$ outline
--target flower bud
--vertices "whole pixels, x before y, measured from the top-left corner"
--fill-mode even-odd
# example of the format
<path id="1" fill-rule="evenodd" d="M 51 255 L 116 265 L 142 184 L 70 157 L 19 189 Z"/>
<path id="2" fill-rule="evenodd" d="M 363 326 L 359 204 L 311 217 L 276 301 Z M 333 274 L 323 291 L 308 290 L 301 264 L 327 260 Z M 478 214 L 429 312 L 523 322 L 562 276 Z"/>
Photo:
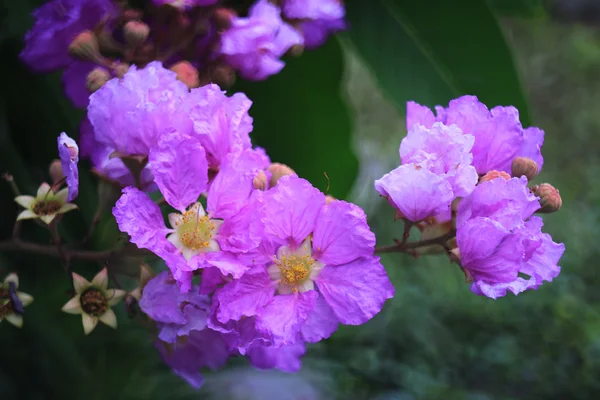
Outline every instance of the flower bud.
<path id="1" fill-rule="evenodd" d="M 253 185 L 255 189 L 262 190 L 266 190 L 267 186 L 267 182 L 268 180 L 266 175 L 264 171 L 260 171 L 258 175 L 253 179 Z"/>
<path id="2" fill-rule="evenodd" d="M 123 33 L 125 41 L 130 45 L 134 47 L 138 47 L 145 42 L 149 35 L 150 31 L 150 27 L 145 23 L 140 21 L 133 20 L 126 23 L 123 29 Z"/>
<path id="3" fill-rule="evenodd" d="M 479 183 L 484 183 L 482 182 L 490 181 L 496 178 L 504 178 L 502 179 L 507 180 L 511 179 L 511 176 L 507 173 L 503 171 L 502 171 L 493 170 L 488 172 L 483 176 L 479 179 Z"/>
<path id="4" fill-rule="evenodd" d="M 68 48 L 69 54 L 81 60 L 99 63 L 103 62 L 103 59 L 100 53 L 99 48 L 98 41 L 95 35 L 91 31 L 87 30 L 82 32 L 74 38 Z"/>
<path id="5" fill-rule="evenodd" d="M 271 174 L 270 187 L 275 186 L 278 180 L 282 177 L 287 175 L 291 175 L 295 173 L 291 168 L 284 164 L 276 163 L 272 163 L 267 169 Z"/>
<path id="6" fill-rule="evenodd" d="M 125 21 L 138 20 L 142 18 L 143 17 L 143 13 L 139 10 L 131 9 L 127 9 L 122 12 L 122 17 Z"/>
<path id="7" fill-rule="evenodd" d="M 187 61 L 181 61 L 172 66 L 172 67 L 169 69 L 177 74 L 177 79 L 179 80 L 188 86 L 188 88 L 194 88 L 199 87 L 200 82 L 199 81 L 198 71 L 192 64 Z"/>
<path id="8" fill-rule="evenodd" d="M 213 16 L 215 24 L 218 30 L 225 30 L 231 27 L 233 21 L 237 16 L 236 12 L 232 8 L 222 8 L 216 9 Z"/>
<path id="9" fill-rule="evenodd" d="M 325 203 L 326 205 L 336 200 L 338 200 L 333 197 L 334 196 L 328 195 L 326 195 L 325 199 Z"/>
<path id="10" fill-rule="evenodd" d="M 50 165 L 49 169 L 49 173 L 52 179 L 53 183 L 54 185 L 63 179 L 64 179 L 64 176 L 62 168 L 62 164 L 60 159 L 54 159 Z"/>
<path id="11" fill-rule="evenodd" d="M 86 79 L 86 86 L 88 90 L 92 93 L 98 90 L 107 82 L 111 79 L 110 73 L 105 69 L 101 67 L 97 67 L 89 73 Z"/>
<path id="12" fill-rule="evenodd" d="M 294 57 L 298 57 L 302 55 L 304 51 L 305 47 L 304 44 L 300 43 L 299 43 L 291 46 L 287 53 L 290 56 Z"/>
<path id="13" fill-rule="evenodd" d="M 235 70 L 231 66 L 224 64 L 220 64 L 212 68 L 210 79 L 212 83 L 218 84 L 221 88 L 226 89 L 231 87 L 235 82 L 236 77 Z"/>
<path id="14" fill-rule="evenodd" d="M 456 247 L 449 252 L 449 256 L 452 261 L 460 265 L 460 251 L 458 247 Z"/>
<path id="15" fill-rule="evenodd" d="M 537 163 L 533 159 L 526 157 L 517 157 L 512 161 L 511 171 L 513 177 L 518 177 L 525 176 L 529 181 L 536 177 L 539 172 L 539 168 Z"/>
<path id="16" fill-rule="evenodd" d="M 541 208 L 536 212 L 545 213 L 550 213 L 558 211 L 562 205 L 562 200 L 558 189 L 547 183 L 542 183 L 542 184 L 533 186 L 531 190 L 534 194 L 540 198 L 539 203 L 540 201 Z"/>
<path id="17" fill-rule="evenodd" d="M 113 73 L 114 73 L 116 77 L 121 78 L 127 73 L 130 67 L 130 65 L 126 63 L 116 62 L 118 63 L 113 64 Z"/>

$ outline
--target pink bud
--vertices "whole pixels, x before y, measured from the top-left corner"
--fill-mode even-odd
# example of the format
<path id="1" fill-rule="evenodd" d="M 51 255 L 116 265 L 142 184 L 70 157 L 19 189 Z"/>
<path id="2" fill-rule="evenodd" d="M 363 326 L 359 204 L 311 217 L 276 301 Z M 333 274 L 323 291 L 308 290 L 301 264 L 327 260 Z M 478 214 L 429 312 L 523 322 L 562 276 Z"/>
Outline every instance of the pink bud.
<path id="1" fill-rule="evenodd" d="M 86 79 L 86 85 L 88 90 L 92 93 L 99 89 L 107 82 L 111 79 L 110 73 L 105 69 L 101 67 L 97 67 L 89 73 Z"/>
<path id="2" fill-rule="evenodd" d="M 267 178 L 266 174 L 262 171 L 260 171 L 258 175 L 253 179 L 253 185 L 255 189 L 262 190 L 266 190 L 267 186 Z"/>
<path id="3" fill-rule="evenodd" d="M 295 173 L 291 168 L 284 164 L 276 163 L 272 163 L 267 169 L 271 174 L 270 186 L 272 187 L 276 185 L 278 180 L 282 177 L 287 175 L 291 175 Z"/>
<path id="4" fill-rule="evenodd" d="M 76 58 L 86 61 L 90 61 L 98 63 L 103 63 L 103 58 L 100 53 L 98 41 L 95 35 L 91 31 L 87 30 L 77 35 L 73 40 L 69 46 L 68 49 L 69 54 Z"/>
<path id="5" fill-rule="evenodd" d="M 538 212 L 543 213 L 550 213 L 558 211 L 562 205 L 562 199 L 560 195 L 559 190 L 555 188 L 550 184 L 546 183 L 541 183 L 543 184 L 532 186 L 531 191 L 541 199 L 539 201 L 542 208 L 536 211 Z"/>
<path id="6" fill-rule="evenodd" d="M 150 31 L 150 27 L 142 21 L 133 20 L 126 23 L 123 29 L 123 34 L 125 39 L 128 44 L 134 47 L 138 47 L 145 42 L 149 35 Z"/>
<path id="7" fill-rule="evenodd" d="M 479 179 L 479 183 L 490 181 L 497 178 L 503 178 L 504 180 L 508 180 L 512 177 L 507 173 L 503 171 L 501 171 L 493 170 L 488 172 L 483 176 Z"/>
<path id="8" fill-rule="evenodd" d="M 172 66 L 172 67 L 169 69 L 177 74 L 177 79 L 186 84 L 190 88 L 195 88 L 199 86 L 199 81 L 198 72 L 196 68 L 192 64 L 187 61 L 181 61 Z"/>
<path id="9" fill-rule="evenodd" d="M 526 157 L 517 157 L 513 160 L 511 168 L 512 176 L 517 177 L 525 176 L 529 181 L 536 177 L 539 172 L 539 168 L 537 163 L 533 159 Z"/>

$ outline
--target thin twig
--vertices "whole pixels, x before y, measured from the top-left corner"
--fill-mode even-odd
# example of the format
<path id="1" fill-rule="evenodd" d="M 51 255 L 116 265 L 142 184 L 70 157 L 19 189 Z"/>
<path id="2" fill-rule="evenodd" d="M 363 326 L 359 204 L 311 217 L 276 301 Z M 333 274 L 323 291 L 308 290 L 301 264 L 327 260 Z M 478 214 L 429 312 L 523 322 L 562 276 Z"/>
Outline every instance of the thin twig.
<path id="1" fill-rule="evenodd" d="M 135 255 L 143 256 L 152 254 L 149 251 L 132 246 L 125 246 L 121 248 L 101 251 L 79 250 L 66 250 L 66 253 L 70 259 L 76 260 L 101 262 L 110 260 L 122 255 L 137 256 Z M 24 252 L 28 252 L 60 258 L 61 256 L 59 251 L 54 245 L 43 245 L 33 242 L 23 241 L 16 239 L 12 239 L 0 242 L 0 252 L 19 251 Z"/>
<path id="2" fill-rule="evenodd" d="M 410 250 L 426 246 L 433 245 L 437 244 L 447 249 L 446 243 L 448 240 L 455 236 L 455 232 L 450 232 L 446 234 L 435 238 L 420 241 L 405 243 L 404 244 L 401 242 L 395 245 L 379 247 L 375 249 L 375 253 L 381 254 L 384 253 L 407 252 L 406 250 Z"/>

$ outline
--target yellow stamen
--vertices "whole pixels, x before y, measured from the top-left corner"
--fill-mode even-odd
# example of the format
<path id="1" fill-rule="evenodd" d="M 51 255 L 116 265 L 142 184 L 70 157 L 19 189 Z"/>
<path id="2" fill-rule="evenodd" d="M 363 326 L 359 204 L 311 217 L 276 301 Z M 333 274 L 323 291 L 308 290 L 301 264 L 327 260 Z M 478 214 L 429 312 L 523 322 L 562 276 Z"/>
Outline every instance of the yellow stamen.
<path id="1" fill-rule="evenodd" d="M 293 255 L 289 256 L 284 255 L 277 263 L 282 276 L 281 280 L 284 284 L 293 285 L 300 283 L 308 278 L 310 269 L 314 263 L 314 261 L 310 255 L 300 256 Z"/>
<path id="2" fill-rule="evenodd" d="M 182 244 L 186 247 L 193 250 L 201 250 L 209 247 L 210 242 L 215 226 L 208 216 L 199 217 L 198 214 L 197 208 L 192 208 L 183 214 L 181 220 L 176 223 L 176 227 Z"/>

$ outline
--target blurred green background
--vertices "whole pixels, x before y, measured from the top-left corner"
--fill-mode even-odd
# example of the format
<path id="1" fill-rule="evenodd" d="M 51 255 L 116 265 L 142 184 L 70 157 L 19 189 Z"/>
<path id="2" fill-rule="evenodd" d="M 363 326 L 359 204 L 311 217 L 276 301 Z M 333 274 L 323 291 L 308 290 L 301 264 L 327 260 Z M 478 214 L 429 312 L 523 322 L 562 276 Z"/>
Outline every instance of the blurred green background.
<path id="1" fill-rule="evenodd" d="M 560 277 L 536 291 L 495 301 L 470 294 L 462 273 L 443 258 L 415 259 L 400 254 L 382 258 L 398 292 L 377 317 L 361 327 L 343 327 L 330 339 L 310 347 L 300 374 L 257 371 L 236 359 L 223 371 L 207 374 L 207 383 L 200 392 L 193 391 L 163 365 L 147 332 L 118 309 L 119 330 L 102 326 L 85 338 L 78 317 L 60 313 L 69 289 L 58 260 L 12 253 L 0 254 L 0 278 L 14 270 L 21 276 L 21 289 L 36 298 L 26 310 L 25 325 L 21 331 L 6 323 L 0 324 L 0 399 L 373 399 L 600 399 L 600 291 L 598 287 L 600 176 L 600 31 L 600 13 L 595 1 L 556 1 L 543 7 L 539 2 L 510 0 L 449 2 L 352 1 L 347 4 L 351 29 L 318 50 L 290 60 L 283 72 L 265 82 L 239 82 L 233 90 L 244 91 L 255 102 L 251 111 L 255 119 L 254 143 L 266 148 L 274 161 L 285 162 L 324 191 L 330 181 L 330 194 L 354 201 L 364 208 L 381 245 L 400 235 L 401 226 L 392 222 L 392 210 L 375 194 L 371 183 L 398 164 L 398 145 L 405 133 L 402 107 L 408 98 L 433 106 L 463 94 L 474 94 L 489 105 L 518 105 L 524 122 L 545 129 L 544 170 L 535 182 L 549 182 L 560 189 L 564 205 L 559 213 L 545 216 L 545 230 L 567 245 Z M 83 112 L 74 110 L 61 93 L 60 74 L 34 76 L 16 58 L 23 46 L 22 37 L 32 22 L 29 14 L 41 1 L 18 0 L 0 5 L 0 171 L 13 174 L 22 192 L 33 192 L 47 176 L 47 166 L 56 155 L 56 136 L 63 131 L 76 137 Z M 95 178 L 81 169 L 80 213 L 67 214 L 62 225 L 64 238 L 75 239 L 83 236 L 96 208 Z M 0 181 L 0 238 L 9 238 L 17 209 L 8 186 Z M 92 241 L 96 249 L 110 248 L 119 236 L 109 215 L 104 218 Z M 33 224 L 26 224 L 24 237 L 48 243 L 48 233 Z M 74 269 L 90 279 L 99 267 L 75 262 Z"/>

